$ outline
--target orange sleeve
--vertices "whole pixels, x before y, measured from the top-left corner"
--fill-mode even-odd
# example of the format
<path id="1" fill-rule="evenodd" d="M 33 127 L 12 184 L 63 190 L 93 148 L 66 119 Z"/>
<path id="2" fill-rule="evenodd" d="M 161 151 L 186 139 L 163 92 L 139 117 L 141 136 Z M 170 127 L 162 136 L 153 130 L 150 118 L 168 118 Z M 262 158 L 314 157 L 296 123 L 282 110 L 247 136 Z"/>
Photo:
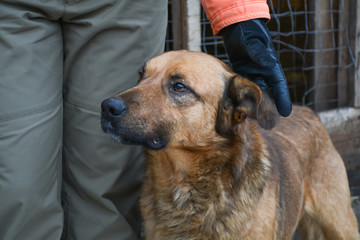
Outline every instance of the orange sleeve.
<path id="1" fill-rule="evenodd" d="M 232 24 L 239 22 L 257 18 L 263 18 L 270 19 L 269 7 L 268 6 L 266 0 L 200 0 L 203 7 L 207 17 L 211 24 L 212 29 L 214 35 L 217 35 L 221 29 Z"/>

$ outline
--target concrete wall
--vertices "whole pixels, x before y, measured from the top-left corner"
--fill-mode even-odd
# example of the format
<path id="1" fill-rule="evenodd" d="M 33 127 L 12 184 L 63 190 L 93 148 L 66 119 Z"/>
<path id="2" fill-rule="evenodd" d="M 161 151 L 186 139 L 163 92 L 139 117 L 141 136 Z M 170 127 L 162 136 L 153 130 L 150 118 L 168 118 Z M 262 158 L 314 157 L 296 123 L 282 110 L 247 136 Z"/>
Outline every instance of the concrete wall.
<path id="1" fill-rule="evenodd" d="M 335 147 L 343 158 L 345 164 L 348 170 L 356 167 L 360 168 L 360 108 L 338 108 L 340 109 L 326 111 L 318 113 L 321 120 L 327 129 L 333 142 Z"/>

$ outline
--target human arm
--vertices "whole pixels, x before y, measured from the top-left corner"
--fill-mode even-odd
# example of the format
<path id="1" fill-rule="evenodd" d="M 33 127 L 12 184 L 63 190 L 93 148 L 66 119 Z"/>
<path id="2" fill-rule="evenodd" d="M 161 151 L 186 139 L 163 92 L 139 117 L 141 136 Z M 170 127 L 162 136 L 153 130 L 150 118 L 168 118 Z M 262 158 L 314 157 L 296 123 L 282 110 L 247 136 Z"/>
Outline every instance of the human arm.
<path id="1" fill-rule="evenodd" d="M 201 0 L 202 4 L 213 29 L 213 34 L 223 36 L 225 48 L 234 71 L 239 74 L 250 79 L 259 85 L 262 90 L 266 91 L 270 88 L 280 115 L 285 117 L 291 114 L 292 107 L 287 82 L 275 50 L 267 27 L 264 20 L 270 18 L 268 7 L 266 1 L 256 0 L 229 1 L 205 0 Z"/>

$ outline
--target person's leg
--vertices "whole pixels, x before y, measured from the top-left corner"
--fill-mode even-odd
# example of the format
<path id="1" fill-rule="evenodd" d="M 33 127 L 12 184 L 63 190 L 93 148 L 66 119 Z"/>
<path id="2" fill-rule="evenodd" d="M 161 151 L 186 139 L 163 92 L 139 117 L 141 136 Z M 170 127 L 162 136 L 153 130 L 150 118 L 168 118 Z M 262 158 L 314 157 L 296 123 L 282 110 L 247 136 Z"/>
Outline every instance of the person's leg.
<path id="1" fill-rule="evenodd" d="M 37 1 L 31 1 L 1 0 L 0 5 L 0 239 L 59 239 L 61 235 L 63 226 L 63 214 L 60 201 L 61 178 L 62 116 L 63 45 L 60 25 L 55 22 L 58 13 L 55 6 Z"/>
<path id="2" fill-rule="evenodd" d="M 108 136 L 102 132 L 100 125 L 100 105 L 103 100 L 115 94 L 136 84 L 138 77 L 138 70 L 147 60 L 163 51 L 167 20 L 167 1 L 152 0 L 94 1 L 75 2 L 66 4 L 63 28 L 65 47 L 64 123 L 64 192 L 66 223 L 65 239 L 137 239 L 140 229 L 140 220 L 138 204 L 139 193 L 143 175 L 143 157 L 141 148 L 133 146 L 127 146 L 112 142 Z"/>

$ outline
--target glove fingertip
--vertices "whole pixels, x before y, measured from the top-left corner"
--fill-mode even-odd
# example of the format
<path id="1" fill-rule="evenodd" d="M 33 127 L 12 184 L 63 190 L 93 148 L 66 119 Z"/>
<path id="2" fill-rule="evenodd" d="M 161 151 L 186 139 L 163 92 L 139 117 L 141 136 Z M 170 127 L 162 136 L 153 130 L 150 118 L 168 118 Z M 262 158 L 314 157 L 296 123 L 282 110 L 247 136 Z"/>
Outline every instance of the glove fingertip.
<path id="1" fill-rule="evenodd" d="M 288 117 L 291 114 L 292 110 L 292 103 L 290 102 L 281 102 L 279 105 L 277 102 L 277 108 L 280 115 L 284 117 Z"/>

